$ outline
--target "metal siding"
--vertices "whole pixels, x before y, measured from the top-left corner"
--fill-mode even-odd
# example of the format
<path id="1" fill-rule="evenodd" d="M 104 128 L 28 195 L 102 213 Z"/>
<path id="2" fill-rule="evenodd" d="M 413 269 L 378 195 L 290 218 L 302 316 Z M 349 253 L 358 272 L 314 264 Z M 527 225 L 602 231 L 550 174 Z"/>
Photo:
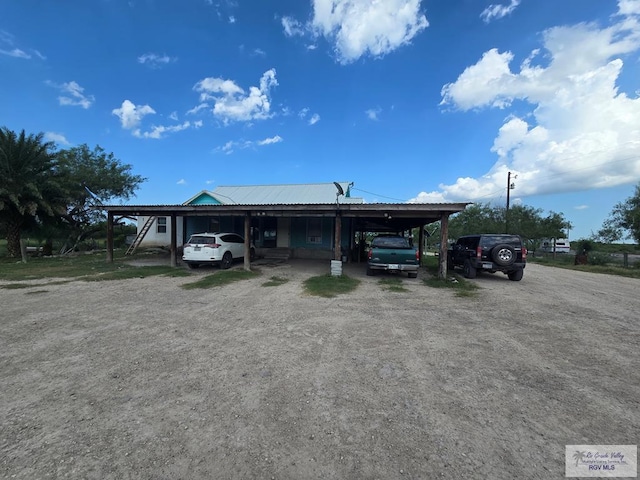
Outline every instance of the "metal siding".
<path id="1" fill-rule="evenodd" d="M 267 185 L 255 186 L 219 186 L 211 194 L 232 200 L 234 204 L 245 205 L 300 204 L 323 204 L 336 202 L 337 189 L 333 183 L 324 183 L 320 184 Z M 362 198 L 350 198 L 346 196 L 340 196 L 338 200 L 342 203 L 363 203 Z M 349 182 L 339 182 L 345 192 L 349 192 Z"/>

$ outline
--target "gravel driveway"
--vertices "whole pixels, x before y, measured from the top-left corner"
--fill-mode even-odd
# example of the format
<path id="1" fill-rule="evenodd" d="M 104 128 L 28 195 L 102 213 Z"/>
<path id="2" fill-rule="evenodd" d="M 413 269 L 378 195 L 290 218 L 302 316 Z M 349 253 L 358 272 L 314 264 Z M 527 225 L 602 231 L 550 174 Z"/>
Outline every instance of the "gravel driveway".
<path id="1" fill-rule="evenodd" d="M 329 263 L 295 262 L 261 267 L 261 277 L 223 287 L 204 290 L 184 290 L 179 286 L 194 279 L 161 277 L 94 283 L 44 284 L 21 290 L 0 289 L 0 476 L 5 478 L 160 479 L 352 479 L 368 478 L 449 479 L 564 479 L 565 444 L 637 444 L 640 430 L 640 280 L 528 265 L 522 282 L 510 282 L 502 274 L 479 276 L 474 282 L 482 288 L 476 298 L 457 298 L 452 290 L 428 288 L 419 279 L 402 279 L 407 291 L 389 292 L 379 282 L 380 277 L 366 277 L 362 265 L 346 265 L 345 272 L 363 281 L 355 292 L 328 300 L 304 294 L 302 280 L 329 270 Z M 261 286 L 274 274 L 290 281 L 277 287 Z M 217 271 L 201 268 L 193 277 Z"/>

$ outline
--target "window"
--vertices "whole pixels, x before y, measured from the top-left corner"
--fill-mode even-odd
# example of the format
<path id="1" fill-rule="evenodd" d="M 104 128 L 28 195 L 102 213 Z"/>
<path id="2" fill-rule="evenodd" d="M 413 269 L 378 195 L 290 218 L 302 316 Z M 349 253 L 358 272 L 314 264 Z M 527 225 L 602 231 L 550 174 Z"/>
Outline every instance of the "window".
<path id="1" fill-rule="evenodd" d="M 307 220 L 307 243 L 314 244 L 322 244 L 322 218 L 313 218 Z"/>
<path id="2" fill-rule="evenodd" d="M 157 220 L 157 233 L 166 233 L 167 231 L 167 217 L 158 217 Z"/>

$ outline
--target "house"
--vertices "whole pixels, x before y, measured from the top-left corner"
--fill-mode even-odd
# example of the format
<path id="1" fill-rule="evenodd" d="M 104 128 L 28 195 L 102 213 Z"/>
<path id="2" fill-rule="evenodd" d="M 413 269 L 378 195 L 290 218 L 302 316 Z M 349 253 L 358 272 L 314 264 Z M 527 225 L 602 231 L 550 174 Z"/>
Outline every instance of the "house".
<path id="1" fill-rule="evenodd" d="M 247 186 L 221 186 L 212 191 L 203 190 L 184 202 L 182 206 L 235 206 L 239 205 L 266 206 L 283 205 L 294 206 L 331 204 L 334 210 L 346 204 L 364 204 L 364 199 L 351 197 L 352 182 L 336 182 L 330 183 L 270 185 Z M 334 244 L 334 214 L 328 217 L 315 215 L 303 216 L 273 216 L 259 213 L 251 221 L 251 238 L 259 255 L 268 253 L 270 249 L 288 250 L 287 256 L 309 258 L 331 258 Z M 232 232 L 244 235 L 244 221 L 242 216 L 221 210 L 206 216 L 177 216 L 176 228 L 177 246 L 186 243 L 192 234 L 204 232 Z M 168 216 L 142 215 L 137 218 L 138 233 L 145 232 L 138 245 L 142 247 L 161 246 L 169 246 L 172 232 Z M 345 219 L 342 223 L 341 244 L 345 253 L 351 246 L 350 235 L 354 221 Z"/>
<path id="2" fill-rule="evenodd" d="M 329 183 L 246 186 L 221 186 L 211 191 L 201 191 L 180 205 L 105 205 L 98 207 L 107 212 L 107 261 L 113 261 L 113 223 L 124 217 L 138 219 L 138 235 L 132 246 L 143 245 L 158 245 L 169 246 L 172 266 L 178 264 L 179 248 L 193 233 L 223 231 L 239 233 L 245 238 L 247 252 L 251 240 L 260 256 L 278 250 L 285 253 L 287 257 L 347 260 L 359 261 L 364 244 L 364 235 L 369 232 L 385 232 L 404 233 L 437 221 L 441 222 L 440 277 L 446 277 L 446 251 L 449 215 L 465 210 L 468 203 L 384 203 L 366 204 L 362 198 L 352 197 L 353 182 L 333 182 Z M 422 254 L 424 228 L 419 228 L 419 246 Z M 249 259 L 245 255 L 245 268 L 250 269 Z"/>

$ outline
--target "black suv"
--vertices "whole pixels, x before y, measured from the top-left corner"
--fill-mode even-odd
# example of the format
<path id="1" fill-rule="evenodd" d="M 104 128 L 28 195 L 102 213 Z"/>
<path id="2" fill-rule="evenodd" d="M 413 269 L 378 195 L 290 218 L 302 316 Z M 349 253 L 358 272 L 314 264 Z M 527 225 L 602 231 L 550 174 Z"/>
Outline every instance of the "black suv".
<path id="1" fill-rule="evenodd" d="M 463 273 L 466 278 L 475 278 L 478 271 L 486 271 L 493 273 L 499 271 L 507 274 L 509 279 L 515 281 L 520 281 L 523 276 L 523 271 L 526 265 L 526 256 L 527 252 L 523 245 L 520 237 L 516 235 L 500 234 L 479 234 L 460 237 L 448 252 L 448 267 L 452 269 L 457 266 L 463 268 Z"/>

